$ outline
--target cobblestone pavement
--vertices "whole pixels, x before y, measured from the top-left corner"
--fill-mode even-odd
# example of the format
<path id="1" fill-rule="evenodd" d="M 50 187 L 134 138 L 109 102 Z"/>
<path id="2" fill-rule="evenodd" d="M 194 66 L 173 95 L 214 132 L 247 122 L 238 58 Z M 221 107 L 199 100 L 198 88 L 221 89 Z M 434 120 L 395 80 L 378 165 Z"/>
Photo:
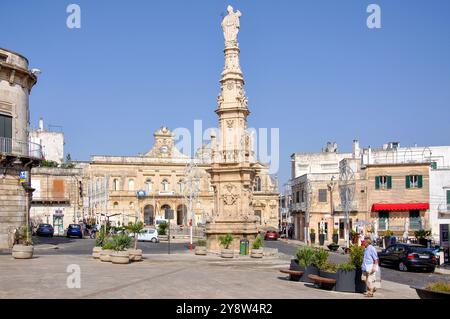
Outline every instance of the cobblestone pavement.
<path id="1" fill-rule="evenodd" d="M 0 256 L 0 298 L 61 298 L 78 299 L 119 298 L 158 299 L 162 298 L 195 299 L 223 298 L 228 299 L 241 298 L 282 299 L 289 298 L 346 299 L 365 298 L 360 294 L 355 294 L 324 291 L 307 284 L 289 281 L 286 276 L 279 272 L 279 268 L 288 267 L 289 261 L 275 257 L 266 257 L 260 261 L 246 257 L 240 257 L 228 261 L 214 255 L 200 256 L 187 252 L 170 255 L 153 254 L 145 256 L 144 261 L 127 265 L 117 265 L 101 262 L 85 255 L 41 255 L 29 260 L 15 260 L 10 256 L 4 255 Z M 386 281 L 383 281 L 382 287 L 374 298 L 418 298 L 416 292 L 408 286 Z M 67 267 L 72 264 L 79 265 L 81 272 L 81 288 L 67 288 L 67 280 L 71 273 L 67 272 Z"/>

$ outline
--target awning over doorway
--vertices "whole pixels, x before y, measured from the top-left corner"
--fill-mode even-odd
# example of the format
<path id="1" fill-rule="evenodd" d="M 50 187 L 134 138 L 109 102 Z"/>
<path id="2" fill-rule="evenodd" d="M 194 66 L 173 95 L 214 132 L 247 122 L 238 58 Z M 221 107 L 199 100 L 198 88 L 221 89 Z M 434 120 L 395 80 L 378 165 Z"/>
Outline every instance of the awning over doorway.
<path id="1" fill-rule="evenodd" d="M 401 211 L 420 210 L 428 210 L 430 206 L 429 207 L 429 203 L 397 203 L 391 204 L 381 203 L 377 203 L 372 205 L 372 212 L 383 211 Z"/>

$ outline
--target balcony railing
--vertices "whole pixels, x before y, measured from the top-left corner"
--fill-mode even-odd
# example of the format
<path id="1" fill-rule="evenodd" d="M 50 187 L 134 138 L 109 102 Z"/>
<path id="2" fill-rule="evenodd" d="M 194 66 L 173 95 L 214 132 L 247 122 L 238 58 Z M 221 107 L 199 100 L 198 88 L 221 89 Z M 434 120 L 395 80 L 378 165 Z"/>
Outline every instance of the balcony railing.
<path id="1" fill-rule="evenodd" d="M 22 141 L 10 138 L 0 137 L 0 153 L 5 153 L 15 155 L 19 155 L 39 159 L 43 159 L 42 149 L 41 145 L 35 143 Z"/>
<path id="2" fill-rule="evenodd" d="M 295 211 L 306 211 L 306 202 L 302 202 L 300 203 L 293 203 L 292 206 L 292 210 Z"/>

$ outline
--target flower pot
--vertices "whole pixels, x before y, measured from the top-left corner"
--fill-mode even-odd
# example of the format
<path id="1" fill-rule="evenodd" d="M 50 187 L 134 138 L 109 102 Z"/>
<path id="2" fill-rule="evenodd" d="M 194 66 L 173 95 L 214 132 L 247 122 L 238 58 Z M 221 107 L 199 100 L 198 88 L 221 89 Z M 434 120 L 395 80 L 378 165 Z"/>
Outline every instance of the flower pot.
<path id="1" fill-rule="evenodd" d="M 315 233 L 311 233 L 310 236 L 310 240 L 313 245 L 315 242 Z"/>
<path id="2" fill-rule="evenodd" d="M 111 255 L 113 251 L 111 250 L 102 250 L 100 253 L 100 257 L 99 259 L 103 262 L 111 262 L 111 258 L 110 254 Z"/>
<path id="3" fill-rule="evenodd" d="M 439 299 L 450 300 L 450 293 L 448 292 L 438 292 L 429 290 L 422 288 L 415 287 L 411 287 L 411 288 L 415 289 L 420 299 Z"/>
<path id="4" fill-rule="evenodd" d="M 126 251 L 128 252 L 129 256 L 129 260 L 133 262 L 136 261 L 141 261 L 142 259 L 142 250 L 140 249 L 127 249 Z"/>
<path id="5" fill-rule="evenodd" d="M 324 245 L 325 238 L 325 234 L 319 234 L 319 245 L 322 246 Z"/>
<path id="6" fill-rule="evenodd" d="M 355 285 L 356 271 L 354 270 L 350 271 L 346 271 L 339 269 L 337 273 L 337 280 L 335 288 L 336 291 L 343 292 L 355 292 Z"/>
<path id="7" fill-rule="evenodd" d="M 115 251 L 110 254 L 111 262 L 114 264 L 128 264 L 130 261 L 129 252 L 127 251 Z"/>
<path id="8" fill-rule="evenodd" d="M 94 259 L 98 259 L 100 258 L 100 254 L 102 250 L 102 247 L 94 247 L 93 249 L 92 256 Z"/>
<path id="9" fill-rule="evenodd" d="M 334 244 L 338 244 L 339 239 L 339 235 L 337 234 L 333 234 L 332 239 L 332 240 Z"/>
<path id="10" fill-rule="evenodd" d="M 234 251 L 231 249 L 222 249 L 221 252 L 221 257 L 224 258 L 233 258 L 234 256 Z"/>
<path id="11" fill-rule="evenodd" d="M 339 247 L 339 245 L 333 243 L 333 244 L 328 245 L 327 247 L 328 247 L 330 251 L 337 251 Z"/>
<path id="12" fill-rule="evenodd" d="M 362 270 L 360 269 L 356 269 L 355 272 L 355 292 L 358 293 L 364 293 L 366 290 L 366 286 L 365 281 L 362 280 Z"/>
<path id="13" fill-rule="evenodd" d="M 16 259 L 31 259 L 33 256 L 34 251 L 34 247 L 32 245 L 28 245 L 30 246 L 16 244 L 16 245 L 13 246 L 12 252 L 12 256 Z"/>
<path id="14" fill-rule="evenodd" d="M 207 248 L 204 246 L 196 246 L 195 249 L 195 255 L 203 255 L 201 256 L 207 255 Z"/>
<path id="15" fill-rule="evenodd" d="M 251 252 L 251 258 L 263 258 L 264 253 L 263 249 L 252 249 Z"/>
<path id="16" fill-rule="evenodd" d="M 319 273 L 319 269 L 315 266 L 312 265 L 305 267 L 303 271 L 305 271 L 304 272 L 300 279 L 301 282 L 311 283 L 315 283 L 310 279 L 309 280 L 308 275 L 318 275 Z"/>

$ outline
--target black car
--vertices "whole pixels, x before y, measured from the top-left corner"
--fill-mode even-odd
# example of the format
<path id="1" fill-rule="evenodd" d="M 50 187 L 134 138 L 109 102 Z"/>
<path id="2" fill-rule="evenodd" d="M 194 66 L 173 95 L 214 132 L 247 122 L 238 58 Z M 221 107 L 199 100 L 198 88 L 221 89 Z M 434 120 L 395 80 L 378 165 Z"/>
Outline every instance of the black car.
<path id="1" fill-rule="evenodd" d="M 48 224 L 39 224 L 39 225 L 36 231 L 36 235 L 39 236 L 46 236 L 53 237 L 54 231 L 54 229 L 52 225 Z"/>
<path id="2" fill-rule="evenodd" d="M 436 265 L 436 258 L 432 250 L 424 246 L 415 244 L 395 244 L 390 246 L 379 254 L 380 265 L 394 266 L 395 267 L 402 271 L 407 271 L 411 269 L 423 270 L 431 272 L 434 272 Z"/>

